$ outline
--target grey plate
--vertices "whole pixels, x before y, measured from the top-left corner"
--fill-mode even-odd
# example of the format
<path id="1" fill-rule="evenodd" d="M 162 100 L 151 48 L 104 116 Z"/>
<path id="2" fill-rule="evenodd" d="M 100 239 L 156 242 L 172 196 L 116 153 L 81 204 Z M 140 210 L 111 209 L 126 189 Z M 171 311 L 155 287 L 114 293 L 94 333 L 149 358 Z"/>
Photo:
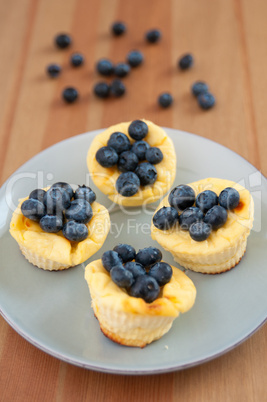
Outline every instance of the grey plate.
<path id="1" fill-rule="evenodd" d="M 37 155 L 15 172 L 0 190 L 1 215 L 0 220 L 0 262 L 0 305 L 2 315 L 15 330 L 30 342 L 47 353 L 70 363 L 87 368 L 110 373 L 135 374 L 163 373 L 196 365 L 211 359 L 231 349 L 247 338 L 265 322 L 267 309 L 266 285 L 267 281 L 267 232 L 267 181 L 258 170 L 232 151 L 207 139 L 173 129 L 165 129 L 174 142 L 177 154 L 177 172 L 176 185 L 208 177 L 226 178 L 239 182 L 251 190 L 255 203 L 255 218 L 254 227 L 248 240 L 247 252 L 239 265 L 227 273 L 211 276 L 186 271 L 187 275 L 192 279 L 197 289 L 197 298 L 194 307 L 187 313 L 175 320 L 172 329 L 162 338 L 143 349 L 120 346 L 107 339 L 101 332 L 90 305 L 90 296 L 84 277 L 84 264 L 62 272 L 46 272 L 31 265 L 22 256 L 16 243 L 8 231 L 13 208 L 21 197 L 27 196 L 32 189 L 49 185 L 56 181 L 66 181 L 72 184 L 89 184 L 96 190 L 98 201 L 110 208 L 112 224 L 111 231 L 103 248 L 89 260 L 100 258 L 103 252 L 121 242 L 127 242 L 138 248 L 158 244 L 149 237 L 149 227 L 153 211 L 136 208 L 123 211 L 113 206 L 103 194 L 91 184 L 86 165 L 86 154 L 93 138 L 100 130 L 77 136 L 59 143 Z M 173 264 L 172 256 L 163 250 L 163 260 Z"/>

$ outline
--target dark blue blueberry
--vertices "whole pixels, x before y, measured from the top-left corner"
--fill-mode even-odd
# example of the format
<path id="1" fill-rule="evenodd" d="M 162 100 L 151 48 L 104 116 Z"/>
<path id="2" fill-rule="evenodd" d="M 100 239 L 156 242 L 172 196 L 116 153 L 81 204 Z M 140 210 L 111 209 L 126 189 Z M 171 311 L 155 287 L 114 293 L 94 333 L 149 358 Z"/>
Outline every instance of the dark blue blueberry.
<path id="1" fill-rule="evenodd" d="M 140 181 L 137 175 L 133 172 L 124 172 L 126 173 L 121 173 L 116 182 L 116 188 L 118 192 L 122 195 L 126 197 L 128 197 L 132 196 L 138 192 L 140 185 Z"/>
<path id="2" fill-rule="evenodd" d="M 201 209 L 203 213 L 206 213 L 209 209 L 218 204 L 218 197 L 216 193 L 210 190 L 205 190 L 197 195 L 196 200 L 196 206 Z"/>
<path id="3" fill-rule="evenodd" d="M 78 53 L 75 53 L 71 55 L 70 59 L 70 63 L 71 63 L 73 67 L 77 67 L 81 66 L 84 62 L 84 56 L 82 54 Z"/>
<path id="4" fill-rule="evenodd" d="M 44 202 L 44 198 L 46 191 L 42 189 L 36 189 L 34 190 L 30 193 L 29 198 L 36 199 L 43 203 Z"/>
<path id="5" fill-rule="evenodd" d="M 143 162 L 139 164 L 135 171 L 136 175 L 139 177 L 141 185 L 144 186 L 151 184 L 152 184 L 156 181 L 157 177 L 157 171 L 155 167 L 153 165 L 148 162 Z"/>
<path id="6" fill-rule="evenodd" d="M 194 83 L 191 88 L 193 95 L 197 97 L 199 95 L 203 93 L 209 92 L 208 91 L 208 86 L 205 82 L 199 81 L 198 81 Z"/>
<path id="7" fill-rule="evenodd" d="M 157 211 L 153 217 L 153 223 L 155 227 L 161 230 L 167 230 L 174 226 L 179 220 L 179 215 L 176 209 L 172 207 L 163 207 Z"/>
<path id="8" fill-rule="evenodd" d="M 94 91 L 95 95 L 101 98 L 105 98 L 109 97 L 110 93 L 110 87 L 108 83 L 104 82 L 98 82 L 94 87 Z"/>
<path id="9" fill-rule="evenodd" d="M 164 262 L 158 262 L 151 267 L 148 273 L 148 275 L 152 277 L 156 280 L 159 285 L 159 286 L 163 286 L 169 282 L 172 276 L 173 272 L 172 267 L 168 264 Z"/>
<path id="10" fill-rule="evenodd" d="M 129 261 L 131 262 L 128 262 L 124 265 L 125 269 L 131 272 L 135 280 L 138 276 L 142 275 L 145 275 L 146 273 L 146 271 L 144 267 L 140 264 L 134 261 Z"/>
<path id="11" fill-rule="evenodd" d="M 132 67 L 136 67 L 143 63 L 144 58 L 143 54 L 139 51 L 138 50 L 134 50 L 129 53 L 128 53 L 127 57 L 127 61 L 130 65 Z"/>
<path id="12" fill-rule="evenodd" d="M 70 207 L 65 210 L 65 216 L 67 220 L 73 220 L 79 223 L 87 223 L 91 220 L 93 216 L 93 212 L 91 206 L 87 200 L 83 199 L 76 199 L 72 201 L 71 202 Z"/>
<path id="13" fill-rule="evenodd" d="M 114 23 L 113 23 L 111 28 L 112 32 L 115 36 L 119 36 L 125 33 L 126 31 L 126 27 L 125 23 L 121 22 L 116 22 Z"/>
<path id="14" fill-rule="evenodd" d="M 125 63 L 119 63 L 115 66 L 114 70 L 114 74 L 119 77 L 121 78 L 127 76 L 129 73 L 131 69 L 129 65 Z"/>
<path id="15" fill-rule="evenodd" d="M 57 64 L 49 64 L 47 68 L 47 72 L 50 77 L 54 78 L 58 77 L 58 76 L 61 72 L 61 67 Z"/>
<path id="16" fill-rule="evenodd" d="M 46 213 L 44 204 L 43 203 L 36 199 L 31 198 L 24 201 L 21 206 L 21 211 L 24 216 L 34 221 L 39 222 L 39 221 L 45 214 Z"/>
<path id="17" fill-rule="evenodd" d="M 146 268 L 156 263 L 161 261 L 162 257 L 162 254 L 160 250 L 155 247 L 148 247 L 146 248 L 140 249 L 136 255 L 135 261 L 139 263 L 145 267 Z"/>
<path id="18" fill-rule="evenodd" d="M 179 59 L 178 64 L 180 68 L 180 69 L 184 70 L 190 68 L 193 64 L 193 56 L 190 54 L 185 54 Z"/>
<path id="19" fill-rule="evenodd" d="M 110 85 L 110 92 L 113 96 L 118 97 L 120 97 L 124 95 L 126 91 L 126 88 L 124 84 L 121 80 L 117 79 L 116 79 L 112 81 Z"/>
<path id="20" fill-rule="evenodd" d="M 39 223 L 42 230 L 49 233 L 56 233 L 63 229 L 63 223 L 62 214 L 61 216 L 57 215 L 46 215 L 41 218 Z"/>
<path id="21" fill-rule="evenodd" d="M 130 245 L 126 244 L 119 244 L 113 248 L 114 251 L 118 253 L 124 263 L 131 261 L 134 259 L 135 259 L 136 253 L 135 249 Z"/>
<path id="22" fill-rule="evenodd" d="M 237 207 L 240 201 L 240 197 L 239 192 L 235 189 L 231 187 L 228 187 L 223 190 L 222 191 L 219 196 L 219 204 L 226 209 L 231 210 Z"/>
<path id="23" fill-rule="evenodd" d="M 114 66 L 112 62 L 110 60 L 106 59 L 103 59 L 99 60 L 96 66 L 98 73 L 104 76 L 109 76 L 113 74 L 114 72 Z"/>
<path id="24" fill-rule="evenodd" d="M 142 298 L 145 302 L 150 303 L 157 299 L 159 295 L 160 291 L 160 287 L 155 279 L 147 275 L 140 275 L 136 280 L 129 290 L 129 292 L 130 296 L 138 298 Z"/>
<path id="25" fill-rule="evenodd" d="M 121 172 L 134 171 L 137 167 L 139 162 L 138 158 L 135 153 L 134 153 L 130 151 L 124 151 L 124 152 L 120 154 L 117 166 L 118 166 L 118 168 Z"/>
<path id="26" fill-rule="evenodd" d="M 66 34 L 58 34 L 55 38 L 55 43 L 58 48 L 64 49 L 70 46 L 72 41 L 70 35 Z"/>
<path id="27" fill-rule="evenodd" d="M 186 208 L 182 213 L 179 218 L 179 221 L 181 229 L 185 230 L 189 230 L 190 225 L 193 223 L 197 222 L 202 221 L 204 217 L 204 214 L 199 208 L 195 207 L 188 207 L 190 208 Z"/>
<path id="28" fill-rule="evenodd" d="M 61 215 L 62 211 L 70 206 L 70 197 L 68 191 L 63 188 L 59 187 L 51 187 L 46 193 L 44 197 L 44 203 L 46 207 L 47 213 L 53 215 L 53 214 L 57 214 Z"/>
<path id="29" fill-rule="evenodd" d="M 201 108 L 207 110 L 213 107 L 214 106 L 216 101 L 214 95 L 213 95 L 210 93 L 206 92 L 201 94 L 197 97 L 198 103 Z"/>
<path id="30" fill-rule="evenodd" d="M 127 270 L 121 265 L 117 265 L 112 268 L 110 272 L 111 278 L 115 284 L 119 286 L 120 287 L 129 288 L 133 284 L 134 280 L 133 274 L 128 270 Z"/>
<path id="31" fill-rule="evenodd" d="M 183 210 L 193 205 L 195 201 L 195 193 L 193 189 L 190 186 L 186 185 L 179 185 L 173 189 L 169 195 L 168 200 L 171 206 L 178 210 Z"/>
<path id="32" fill-rule="evenodd" d="M 158 98 L 158 102 L 161 107 L 166 108 L 170 106 L 173 102 L 173 98 L 171 94 L 169 93 L 162 93 Z"/>
<path id="33" fill-rule="evenodd" d="M 160 30 L 156 29 L 152 29 L 147 32 L 145 36 L 147 41 L 151 43 L 155 43 L 159 41 L 161 38 L 161 34 Z"/>
<path id="34" fill-rule="evenodd" d="M 202 221 L 200 222 L 196 222 L 191 225 L 189 229 L 189 233 L 192 239 L 196 241 L 202 241 L 206 240 L 209 236 L 212 230 L 211 225 L 208 224 Z"/>
<path id="35" fill-rule="evenodd" d="M 109 272 L 110 272 L 113 267 L 118 266 L 123 266 L 121 258 L 120 258 L 118 253 L 112 250 L 109 250 L 103 253 L 105 254 L 102 255 L 102 259 L 101 259 L 103 267 Z"/>
<path id="36" fill-rule="evenodd" d="M 146 152 L 150 147 L 150 145 L 145 141 L 144 141 L 140 140 L 142 141 L 137 141 L 133 143 L 131 150 L 131 152 L 135 153 L 140 161 L 142 161 L 146 159 Z"/>
<path id="37" fill-rule="evenodd" d="M 96 154 L 96 159 L 99 164 L 104 167 L 107 168 L 111 167 L 117 164 L 118 159 L 118 155 L 114 148 L 109 146 L 104 146 L 99 149 Z"/>
<path id="38" fill-rule="evenodd" d="M 74 192 L 72 188 L 71 185 L 65 182 L 58 182 L 54 183 L 51 187 L 52 188 L 60 188 L 66 190 L 68 193 L 71 200 L 72 196 L 73 198 Z"/>
<path id="39" fill-rule="evenodd" d="M 157 164 L 161 162 L 163 159 L 163 154 L 161 150 L 159 148 L 155 147 L 150 147 L 146 152 L 146 159 L 149 163 L 153 164 Z"/>
<path id="40" fill-rule="evenodd" d="M 71 241 L 74 241 L 79 242 L 86 239 L 88 236 L 88 229 L 86 225 L 82 223 L 80 223 L 73 221 L 69 221 L 64 224 L 63 229 L 63 233 L 64 237 Z"/>
<path id="41" fill-rule="evenodd" d="M 204 222 L 210 225 L 214 231 L 218 229 L 224 225 L 227 219 L 228 213 L 227 215 L 227 210 L 221 206 L 217 205 L 216 205 L 207 211 L 207 212 L 204 218 Z"/>
<path id="42" fill-rule="evenodd" d="M 80 186 L 76 190 L 74 196 L 75 199 L 84 199 L 91 204 L 96 200 L 96 195 L 94 191 L 91 188 L 84 185 Z"/>
<path id="43" fill-rule="evenodd" d="M 129 125 L 128 132 L 130 136 L 130 137 L 137 141 L 139 141 L 146 137 L 146 136 L 148 133 L 148 128 L 147 124 L 143 121 L 139 120 L 135 120 Z"/>
<path id="44" fill-rule="evenodd" d="M 79 95 L 77 90 L 75 88 L 71 87 L 68 87 L 64 89 L 62 93 L 62 98 L 68 103 L 72 103 L 76 101 Z"/>
<path id="45" fill-rule="evenodd" d="M 108 146 L 113 148 L 117 153 L 117 154 L 121 154 L 122 152 L 130 150 L 131 146 L 129 138 L 123 133 L 119 132 L 116 132 L 112 133 L 108 141 Z"/>

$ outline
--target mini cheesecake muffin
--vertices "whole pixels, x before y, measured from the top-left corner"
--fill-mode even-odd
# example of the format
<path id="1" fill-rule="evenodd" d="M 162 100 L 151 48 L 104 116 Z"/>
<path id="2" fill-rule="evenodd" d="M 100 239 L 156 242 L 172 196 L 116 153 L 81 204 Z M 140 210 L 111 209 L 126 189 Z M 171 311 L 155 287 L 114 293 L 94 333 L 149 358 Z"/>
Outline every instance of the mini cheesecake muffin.
<path id="1" fill-rule="evenodd" d="M 87 165 L 95 185 L 115 203 L 126 206 L 137 206 L 154 202 L 164 195 L 170 188 L 175 178 L 176 170 L 176 156 L 174 147 L 172 142 L 163 129 L 149 121 L 143 120 L 134 120 L 136 121 L 122 123 L 112 126 L 95 137 L 89 149 L 87 157 Z"/>
<path id="2" fill-rule="evenodd" d="M 253 225 L 254 213 L 254 205 L 252 196 L 244 187 L 232 181 L 214 178 L 208 178 L 185 185 L 180 185 L 173 189 L 170 194 L 163 199 L 153 216 L 151 230 L 151 236 L 165 249 L 171 252 L 175 260 L 182 266 L 193 271 L 212 274 L 220 273 L 228 270 L 237 265 L 245 253 L 247 242 L 247 238 Z"/>

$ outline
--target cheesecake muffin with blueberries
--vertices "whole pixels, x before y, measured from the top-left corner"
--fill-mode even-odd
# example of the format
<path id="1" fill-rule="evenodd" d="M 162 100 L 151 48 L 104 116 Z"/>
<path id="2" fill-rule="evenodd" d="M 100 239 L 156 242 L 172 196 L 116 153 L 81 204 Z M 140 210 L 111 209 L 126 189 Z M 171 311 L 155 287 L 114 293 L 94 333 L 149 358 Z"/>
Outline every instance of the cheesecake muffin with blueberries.
<path id="1" fill-rule="evenodd" d="M 18 243 L 22 253 L 29 262 L 38 267 L 47 270 L 62 270 L 83 263 L 99 249 L 101 248 L 107 236 L 110 226 L 110 220 L 108 211 L 104 206 L 96 202 L 96 196 L 90 187 L 84 186 L 80 186 L 74 191 L 72 187 L 67 183 L 60 182 L 53 184 L 50 188 L 42 189 L 36 189 L 31 192 L 27 198 L 21 199 L 17 208 L 13 214 L 10 225 L 10 232 L 13 237 Z"/>
<path id="2" fill-rule="evenodd" d="M 191 309 L 194 304 L 196 296 L 196 289 L 193 283 L 181 270 L 162 261 L 162 254 L 160 250 L 154 247 L 147 247 L 136 252 L 132 246 L 125 244 L 119 244 L 112 250 L 108 250 L 102 255 L 102 259 L 96 260 L 87 265 L 85 269 L 85 278 L 88 284 L 92 301 L 92 307 L 95 315 L 99 322 L 102 332 L 113 341 L 123 345 L 142 347 L 160 338 L 169 331 L 175 318 Z"/>
<path id="3" fill-rule="evenodd" d="M 168 191 L 174 181 L 176 172 L 176 156 L 174 147 L 172 142 L 164 130 L 150 121 L 142 120 L 134 120 L 136 121 L 122 123 L 112 126 L 95 137 L 89 149 L 87 157 L 87 163 L 89 171 L 96 186 L 114 202 L 121 205 L 130 206 L 136 206 L 156 201 Z"/>
<path id="4" fill-rule="evenodd" d="M 185 185 L 180 185 L 174 188 L 166 198 L 161 202 L 152 219 L 151 236 L 165 249 L 171 252 L 175 260 L 183 267 L 199 272 L 212 274 L 224 272 L 237 265 L 245 253 L 248 237 L 253 226 L 254 212 L 254 206 L 253 199 L 249 191 L 242 186 L 232 181 L 214 178 L 208 178 Z"/>

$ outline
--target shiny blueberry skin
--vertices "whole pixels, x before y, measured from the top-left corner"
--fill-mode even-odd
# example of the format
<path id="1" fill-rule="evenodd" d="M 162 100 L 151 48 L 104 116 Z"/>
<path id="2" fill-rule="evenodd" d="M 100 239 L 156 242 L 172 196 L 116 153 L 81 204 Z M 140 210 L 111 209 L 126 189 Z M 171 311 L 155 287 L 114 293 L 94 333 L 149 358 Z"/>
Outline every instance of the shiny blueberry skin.
<path id="1" fill-rule="evenodd" d="M 98 73 L 104 76 L 109 76 L 113 74 L 114 70 L 114 66 L 112 62 L 110 60 L 106 59 L 103 59 L 99 60 L 96 66 Z"/>
<path id="2" fill-rule="evenodd" d="M 68 87 L 63 90 L 62 95 L 63 100 L 67 102 L 68 103 L 72 103 L 76 101 L 79 95 L 78 91 L 73 87 Z"/>
<path id="3" fill-rule="evenodd" d="M 46 211 L 45 212 L 45 207 L 43 203 L 36 199 L 31 198 L 31 199 L 26 200 L 22 203 L 21 207 L 21 211 L 24 216 L 34 221 L 39 222 L 41 218 L 45 215 Z"/>
<path id="4" fill-rule="evenodd" d="M 102 261 L 102 264 L 107 271 L 110 272 L 113 267 L 118 266 L 123 266 L 121 258 L 120 258 L 118 253 L 112 250 L 109 250 L 103 253 L 101 261 Z"/>
<path id="5" fill-rule="evenodd" d="M 167 93 L 162 93 L 158 98 L 158 102 L 161 107 L 166 108 L 167 108 L 172 105 L 173 101 L 173 98 L 171 94 L 166 92 Z"/>
<path id="6" fill-rule="evenodd" d="M 156 280 L 159 285 L 159 286 L 163 286 L 170 281 L 171 278 L 173 273 L 172 267 L 168 264 L 164 262 L 158 262 L 151 267 L 148 273 L 148 275 L 152 277 Z"/>
<path id="7" fill-rule="evenodd" d="M 156 280 L 148 275 L 140 275 L 136 280 L 129 290 L 129 294 L 133 297 L 142 298 L 145 302 L 150 303 L 157 299 L 157 296 L 158 298 L 160 292 L 160 288 Z"/>
<path id="8" fill-rule="evenodd" d="M 46 215 L 41 218 L 39 223 L 42 230 L 49 233 L 56 233 L 63 229 L 63 223 L 62 214 L 61 216 L 57 215 Z"/>
<path id="9" fill-rule="evenodd" d="M 133 172 L 124 172 L 126 173 L 121 173 L 116 182 L 116 188 L 118 192 L 122 195 L 126 197 L 128 197 L 132 196 L 138 192 L 140 185 L 140 181 L 137 175 Z"/>
<path id="10" fill-rule="evenodd" d="M 142 161 L 146 159 L 146 152 L 150 147 L 150 145 L 145 141 L 141 141 L 143 140 L 134 142 L 131 148 L 131 152 L 135 153 L 140 161 Z"/>
<path id="11" fill-rule="evenodd" d="M 43 203 L 44 202 L 44 198 L 46 191 L 42 189 L 36 189 L 34 190 L 30 193 L 29 198 L 36 199 Z"/>
<path id="12" fill-rule="evenodd" d="M 116 152 L 117 154 L 121 154 L 122 152 L 130 150 L 131 146 L 129 138 L 123 133 L 119 132 L 115 132 L 110 135 L 107 145 L 108 143 L 108 147 L 112 147 Z"/>
<path id="13" fill-rule="evenodd" d="M 130 151 L 124 151 L 124 152 L 120 154 L 117 166 L 118 166 L 118 169 L 122 172 L 133 171 L 137 168 L 139 161 L 137 155 Z"/>
<path id="14" fill-rule="evenodd" d="M 123 265 L 116 265 L 118 266 L 114 266 L 110 271 L 111 278 L 115 284 L 119 286 L 120 287 L 129 288 L 134 282 L 134 278 L 132 273 L 124 268 Z"/>
<path id="15" fill-rule="evenodd" d="M 127 57 L 127 61 L 131 67 L 136 67 L 143 63 L 144 58 L 143 54 L 139 51 L 138 50 L 134 50 L 129 53 L 128 53 Z"/>
<path id="16" fill-rule="evenodd" d="M 148 31 L 145 36 L 147 41 L 150 43 L 157 43 L 161 38 L 161 34 L 160 30 L 156 29 L 152 29 Z"/>
<path id="17" fill-rule="evenodd" d="M 116 79 L 112 81 L 110 85 L 110 91 L 112 95 L 116 97 L 120 97 L 124 95 L 126 91 L 126 88 L 124 84 L 121 80 L 117 79 Z"/>
<path id="18" fill-rule="evenodd" d="M 172 207 L 163 207 L 157 211 L 153 217 L 153 223 L 155 227 L 161 230 L 167 230 L 173 227 L 179 220 L 179 215 L 176 209 Z"/>
<path id="19" fill-rule="evenodd" d="M 55 43 L 57 47 L 63 49 L 68 48 L 71 44 L 72 41 L 70 35 L 66 34 L 58 34 L 55 38 Z"/>
<path id="20" fill-rule="evenodd" d="M 189 230 L 190 225 L 193 223 L 198 222 L 203 220 L 204 216 L 204 214 L 199 208 L 195 207 L 189 207 L 184 210 L 180 216 L 179 219 L 180 226 L 182 230 Z"/>
<path id="21" fill-rule="evenodd" d="M 213 230 L 216 230 L 223 226 L 227 220 L 227 215 L 228 217 L 227 210 L 221 206 L 217 205 L 216 205 L 207 211 L 207 212 L 204 218 L 204 222 L 210 225 L 212 225 L 211 226 Z"/>
<path id="22" fill-rule="evenodd" d="M 75 54 L 72 54 L 70 58 L 70 62 L 73 67 L 77 67 L 81 66 L 84 62 L 84 56 L 82 54 L 78 53 L 73 53 Z"/>
<path id="23" fill-rule="evenodd" d="M 205 110 L 207 110 L 211 108 L 215 105 L 216 101 L 214 95 L 208 92 L 200 94 L 197 98 L 198 102 L 198 103 L 201 108 Z"/>
<path id="24" fill-rule="evenodd" d="M 111 28 L 112 32 L 115 36 L 119 36 L 125 33 L 126 31 L 126 27 L 125 23 L 121 22 L 116 22 L 114 23 L 113 23 Z"/>
<path id="25" fill-rule="evenodd" d="M 91 188 L 84 185 L 80 186 L 76 190 L 74 195 L 74 199 L 84 199 L 91 204 L 96 200 L 96 195 L 94 191 Z"/>
<path id="26" fill-rule="evenodd" d="M 155 247 L 146 247 L 148 248 L 140 249 L 136 255 L 135 261 L 139 263 L 145 267 L 148 267 L 156 263 L 161 261 L 162 257 L 162 254 L 160 250 Z"/>
<path id="27" fill-rule="evenodd" d="M 155 147 L 150 147 L 146 152 L 146 159 L 149 163 L 153 164 L 157 164 L 161 162 L 163 159 L 163 154 L 161 150 L 159 148 Z"/>
<path id="28" fill-rule="evenodd" d="M 142 275 L 144 275 L 146 274 L 146 270 L 145 269 L 141 264 L 134 261 L 130 261 L 126 263 L 125 262 L 124 268 L 132 273 L 132 274 L 135 280 L 138 276 Z"/>
<path id="29" fill-rule="evenodd" d="M 136 253 L 135 249 L 130 245 L 126 244 L 119 244 L 113 248 L 113 251 L 117 252 L 124 263 L 131 261 L 134 259 L 135 259 Z"/>
<path id="30" fill-rule="evenodd" d="M 79 242 L 87 238 L 88 236 L 88 229 L 86 225 L 82 223 L 80 223 L 73 221 L 69 221 L 64 224 L 63 229 L 63 233 L 64 237 L 71 241 L 74 241 Z"/>
<path id="31" fill-rule="evenodd" d="M 83 199 L 76 199 L 72 201 L 71 202 L 70 207 L 65 210 L 65 216 L 67 220 L 73 220 L 79 223 L 87 223 L 91 220 L 93 216 L 93 212 L 91 206 L 87 200 Z"/>
<path id="32" fill-rule="evenodd" d="M 104 167 L 107 168 L 111 167 L 117 164 L 118 159 L 118 155 L 114 148 L 109 146 L 104 146 L 99 149 L 96 154 L 96 159 L 99 164 Z"/>
<path id="33" fill-rule="evenodd" d="M 47 68 L 47 72 L 50 77 L 54 78 L 58 77 L 58 76 L 61 72 L 61 67 L 57 64 L 49 64 Z"/>
<path id="34" fill-rule="evenodd" d="M 130 136 L 130 137 L 137 141 L 143 140 L 146 136 L 148 133 L 148 128 L 147 124 L 143 121 L 139 120 L 135 120 L 129 125 L 128 132 Z"/>
<path id="35" fill-rule="evenodd" d="M 173 189 L 169 195 L 168 200 L 171 206 L 178 210 L 184 210 L 189 207 L 190 207 L 194 204 L 195 200 L 195 193 L 193 189 L 190 186 L 186 185 L 179 185 Z"/>
<path id="36" fill-rule="evenodd" d="M 197 97 L 199 95 L 203 93 L 209 92 L 208 91 L 209 89 L 207 84 L 206 83 L 201 81 L 198 81 L 194 83 L 191 88 L 192 92 L 193 95 Z"/>
<path id="37" fill-rule="evenodd" d="M 131 68 L 128 64 L 124 63 L 119 63 L 115 66 L 114 70 L 114 74 L 117 76 L 121 78 L 127 76 L 129 73 L 131 69 Z"/>
<path id="38" fill-rule="evenodd" d="M 60 188 L 66 190 L 68 193 L 71 200 L 72 196 L 73 198 L 74 192 L 72 188 L 71 185 L 65 182 L 58 182 L 54 183 L 51 187 L 52 188 Z"/>
<path id="39" fill-rule="evenodd" d="M 189 69 L 193 64 L 193 56 L 190 54 L 185 54 L 179 59 L 178 64 L 179 68 L 183 70 Z"/>
<path id="40" fill-rule="evenodd" d="M 46 207 L 47 213 L 48 214 L 58 214 L 60 215 L 64 209 L 68 208 L 70 205 L 70 197 L 68 191 L 63 188 L 57 187 L 51 187 L 46 193 L 44 197 L 44 203 Z"/>
<path id="41" fill-rule="evenodd" d="M 219 195 L 219 204 L 226 209 L 231 210 L 237 207 L 240 201 L 240 197 L 239 192 L 235 189 L 231 187 L 226 187 Z"/>
<path id="42" fill-rule="evenodd" d="M 110 85 L 105 82 L 98 82 L 94 87 L 94 91 L 95 95 L 99 97 L 100 98 L 104 98 L 102 99 L 109 97 L 110 93 Z"/>
<path id="43" fill-rule="evenodd" d="M 151 164 L 148 162 L 143 162 L 139 164 L 135 171 L 136 175 L 139 177 L 141 185 L 144 186 L 151 184 L 153 184 L 157 179 L 157 171 L 155 167 Z"/>
<path id="44" fill-rule="evenodd" d="M 189 233 L 192 239 L 199 242 L 199 241 L 203 241 L 207 239 L 208 238 L 210 234 L 212 229 L 210 225 L 202 221 L 200 222 L 196 222 L 191 225 L 189 229 Z"/>
<path id="45" fill-rule="evenodd" d="M 196 207 L 200 208 L 204 214 L 205 213 L 206 213 L 209 209 L 218 204 L 218 197 L 215 192 L 214 192 L 210 190 L 205 190 L 197 195 L 196 200 Z"/>

